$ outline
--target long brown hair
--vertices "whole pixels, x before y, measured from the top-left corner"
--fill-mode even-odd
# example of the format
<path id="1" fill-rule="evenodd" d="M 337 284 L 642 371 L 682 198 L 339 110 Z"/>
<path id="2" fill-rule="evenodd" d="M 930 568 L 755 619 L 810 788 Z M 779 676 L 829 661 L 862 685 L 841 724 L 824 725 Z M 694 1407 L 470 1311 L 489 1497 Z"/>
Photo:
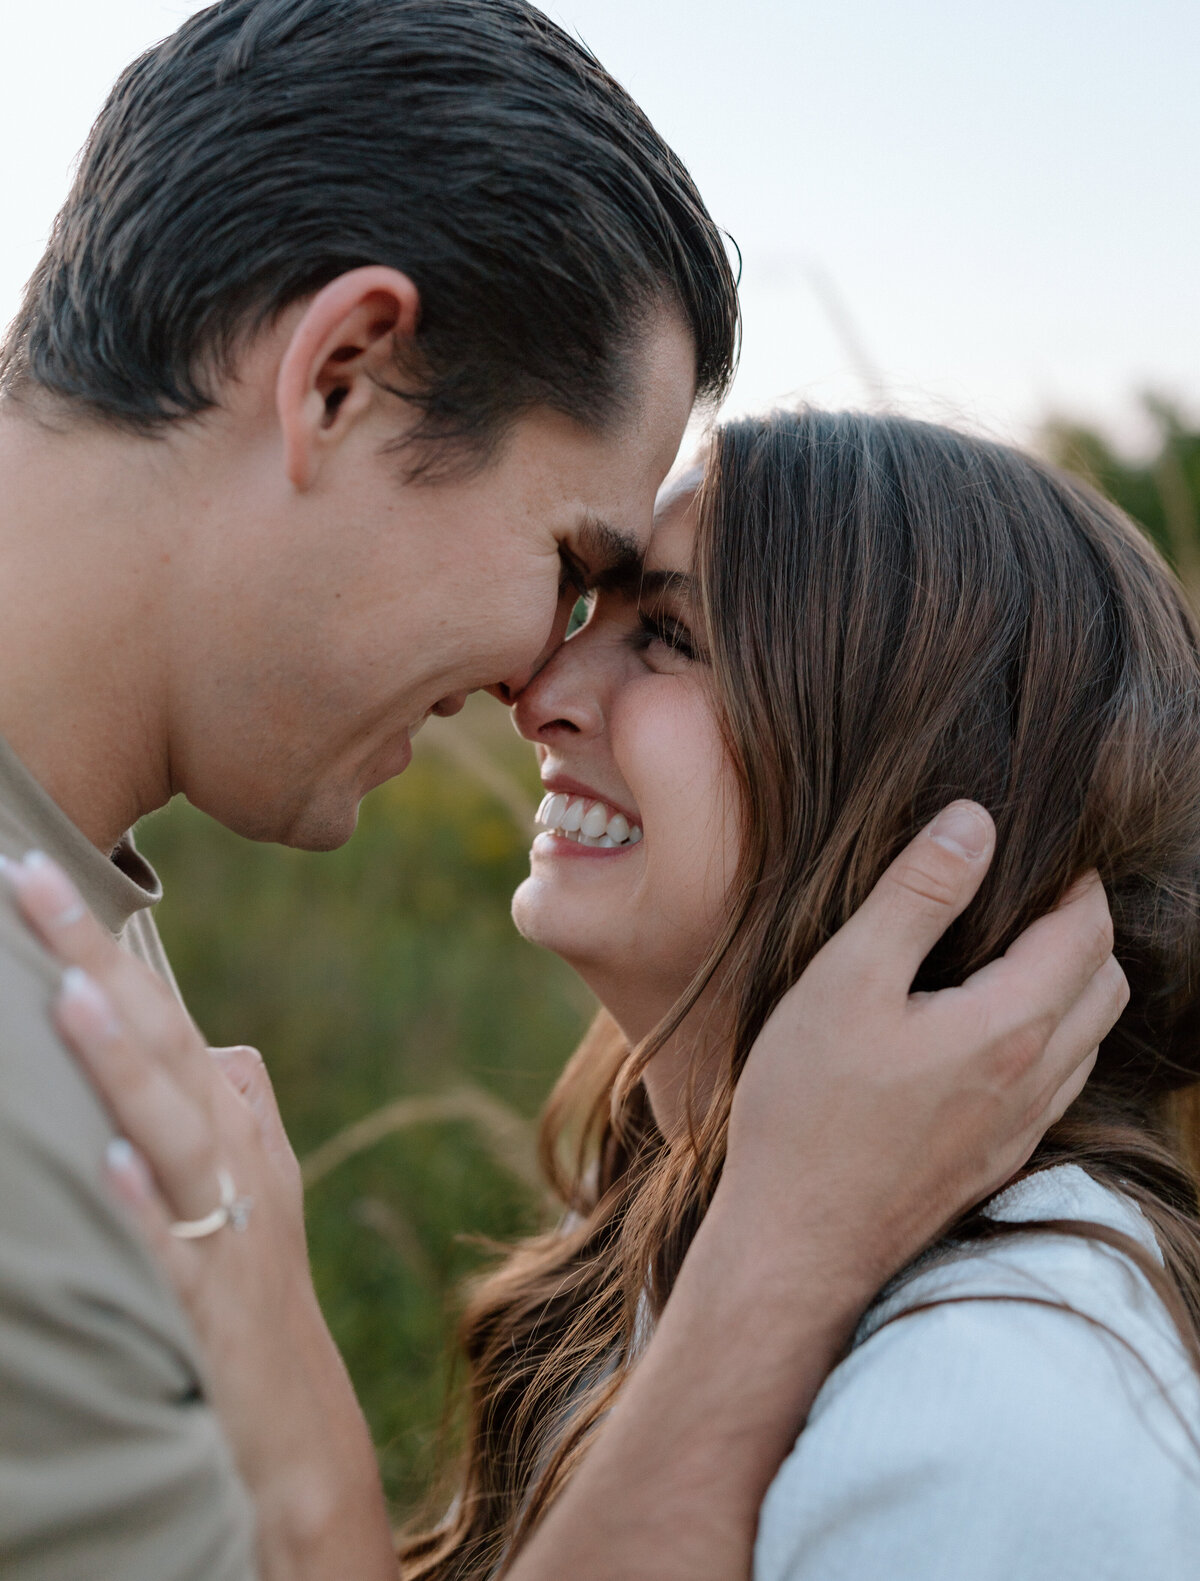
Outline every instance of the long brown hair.
<path id="1" fill-rule="evenodd" d="M 639 1310 L 660 1311 L 720 1176 L 732 1090 L 762 1022 L 813 956 L 861 904 L 887 864 L 948 800 L 970 796 L 988 807 L 997 823 L 997 856 L 978 897 L 925 962 L 917 987 L 952 985 L 1000 953 L 1089 867 L 1102 875 L 1132 996 L 1084 1094 L 1036 1152 L 1029 1169 L 1071 1159 L 1133 1197 L 1149 1218 L 1164 1254 L 1164 1271 L 1134 1243 L 1115 1237 L 1155 1283 L 1200 1366 L 1200 1223 L 1195 1184 L 1169 1116 L 1170 1095 L 1200 1078 L 1200 638 L 1174 578 L 1133 524 L 1086 487 L 1011 449 L 903 418 L 803 411 L 728 424 L 715 434 L 700 492 L 696 557 L 719 712 L 744 804 L 745 852 L 726 931 L 699 982 L 648 1046 L 631 1052 L 603 1014 L 560 1078 L 544 1122 L 544 1163 L 569 1216 L 558 1230 L 525 1243 L 473 1295 L 461 1330 L 470 1376 L 468 1435 L 458 1494 L 442 1524 L 405 1544 L 406 1575 L 461 1581 L 491 1575 L 561 1488 L 637 1354 Z M 735 1002 L 724 1079 L 685 1137 L 667 1142 L 655 1128 L 638 1076 L 719 965 Z M 1004 1233 L 976 1211 L 954 1229 L 959 1238 Z M 1074 1230 L 1113 1242 L 1114 1232 L 1079 1224 Z"/>

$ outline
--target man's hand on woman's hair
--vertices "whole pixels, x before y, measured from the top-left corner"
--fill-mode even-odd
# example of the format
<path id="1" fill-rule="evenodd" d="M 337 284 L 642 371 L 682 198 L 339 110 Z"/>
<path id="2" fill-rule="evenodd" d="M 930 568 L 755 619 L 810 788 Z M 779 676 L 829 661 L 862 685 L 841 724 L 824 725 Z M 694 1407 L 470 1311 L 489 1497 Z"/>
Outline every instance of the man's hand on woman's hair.
<path id="1" fill-rule="evenodd" d="M 1104 889 L 1094 872 L 1080 881 L 1056 910 L 1034 923 L 1000 958 L 954 989 L 914 994 L 911 986 L 927 954 L 975 896 L 994 854 L 994 827 L 987 811 L 973 802 L 955 802 L 893 862 L 858 913 L 831 939 L 775 1010 L 753 1048 L 735 1097 L 723 1191 L 745 1192 L 760 1207 L 785 1214 L 799 1179 L 824 1199 L 823 1233 L 844 1243 L 846 1256 L 867 1281 L 882 1282 L 966 1209 L 1000 1188 L 1026 1162 L 1042 1136 L 1079 1095 L 1095 1062 L 1097 1049 L 1128 1003 L 1128 985 L 1112 954 L 1112 924 Z"/>
<path id="2" fill-rule="evenodd" d="M 1083 1087 L 1102 1041 L 1128 1000 L 1127 984 L 1112 956 L 1112 923 L 1103 889 L 1093 873 L 1003 956 L 956 989 L 913 995 L 910 988 L 924 957 L 975 895 L 992 858 L 995 835 L 989 814 L 973 803 L 955 803 L 918 836 L 887 871 L 861 909 L 816 957 L 770 1018 L 749 1057 L 734 1100 L 726 1165 L 711 1208 L 697 1233 L 650 1345 L 629 1378 L 587 1457 L 515 1563 L 511 1581 L 558 1581 L 564 1542 L 575 1541 L 574 1581 L 742 1581 L 752 1567 L 749 1549 L 765 1490 L 878 1288 L 964 1210 L 1005 1183 Z"/>

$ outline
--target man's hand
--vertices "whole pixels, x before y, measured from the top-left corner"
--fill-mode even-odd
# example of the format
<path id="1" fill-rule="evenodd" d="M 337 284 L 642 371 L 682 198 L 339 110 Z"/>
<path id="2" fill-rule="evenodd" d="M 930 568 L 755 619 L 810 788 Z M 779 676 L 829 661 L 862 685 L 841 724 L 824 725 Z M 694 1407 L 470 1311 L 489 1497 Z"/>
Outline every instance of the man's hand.
<path id="1" fill-rule="evenodd" d="M 796 1190 L 802 1181 L 819 1216 L 804 1232 L 807 1258 L 814 1234 L 824 1237 L 831 1261 L 842 1246 L 849 1280 L 873 1291 L 970 1206 L 996 1191 L 1026 1162 L 1042 1136 L 1078 1096 L 1094 1064 L 1098 1048 L 1128 1001 L 1128 985 L 1112 954 L 1112 926 L 1105 894 L 1095 873 L 1081 880 L 1055 911 L 1035 922 L 1004 955 L 953 990 L 913 995 L 910 987 L 930 949 L 976 894 L 994 851 L 991 817 L 973 802 L 950 805 L 890 866 L 862 908 L 823 949 L 776 1009 L 755 1044 L 734 1100 L 723 1194 L 742 1198 L 742 1211 L 794 1219 Z"/>
<path id="2" fill-rule="evenodd" d="M 957 989 L 914 996 L 910 987 L 927 952 L 975 895 L 994 851 L 992 819 L 976 804 L 956 803 L 900 855 L 856 916 L 830 941 L 778 1006 L 751 1052 L 734 1101 L 726 1169 L 654 1336 L 575 1476 L 507 1574 L 518 1581 L 741 1581 L 750 1574 L 758 1505 L 875 1291 L 964 1210 L 1006 1182 L 1082 1088 L 1101 1042 L 1127 1003 L 1128 987 L 1112 956 L 1112 926 L 1103 889 L 1093 874 L 992 964 Z"/>

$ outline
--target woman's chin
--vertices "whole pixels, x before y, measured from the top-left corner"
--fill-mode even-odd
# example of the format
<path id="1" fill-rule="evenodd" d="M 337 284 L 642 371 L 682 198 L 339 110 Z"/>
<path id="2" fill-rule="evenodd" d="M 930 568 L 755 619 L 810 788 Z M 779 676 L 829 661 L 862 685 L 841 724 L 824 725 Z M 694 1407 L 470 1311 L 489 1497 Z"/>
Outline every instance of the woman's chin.
<path id="1" fill-rule="evenodd" d="M 513 896 L 512 915 L 515 926 L 524 938 L 559 955 L 570 964 L 578 968 L 605 955 L 603 920 L 596 915 L 595 910 L 554 892 L 534 875 L 520 884 Z"/>

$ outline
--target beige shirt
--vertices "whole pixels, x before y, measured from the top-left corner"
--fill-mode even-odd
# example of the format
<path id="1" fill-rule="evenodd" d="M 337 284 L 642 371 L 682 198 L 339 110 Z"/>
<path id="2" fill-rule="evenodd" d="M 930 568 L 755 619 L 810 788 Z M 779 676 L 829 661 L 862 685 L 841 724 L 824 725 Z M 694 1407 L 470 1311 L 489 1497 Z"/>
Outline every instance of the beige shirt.
<path id="1" fill-rule="evenodd" d="M 7 1581 L 249 1581 L 253 1575 L 251 1510 L 216 1418 L 206 1402 L 197 1347 L 184 1313 L 102 1177 L 103 1155 L 114 1128 L 93 1090 L 52 1030 L 47 1008 L 60 971 L 18 920 L 7 895 L 0 895 L 0 1575 Z M 39 847 L 65 867 L 98 917 L 125 946 L 172 980 L 150 910 L 161 894 L 157 876 L 127 838 L 108 859 L 69 821 L 0 739 L 0 852 L 13 859 Z"/>

